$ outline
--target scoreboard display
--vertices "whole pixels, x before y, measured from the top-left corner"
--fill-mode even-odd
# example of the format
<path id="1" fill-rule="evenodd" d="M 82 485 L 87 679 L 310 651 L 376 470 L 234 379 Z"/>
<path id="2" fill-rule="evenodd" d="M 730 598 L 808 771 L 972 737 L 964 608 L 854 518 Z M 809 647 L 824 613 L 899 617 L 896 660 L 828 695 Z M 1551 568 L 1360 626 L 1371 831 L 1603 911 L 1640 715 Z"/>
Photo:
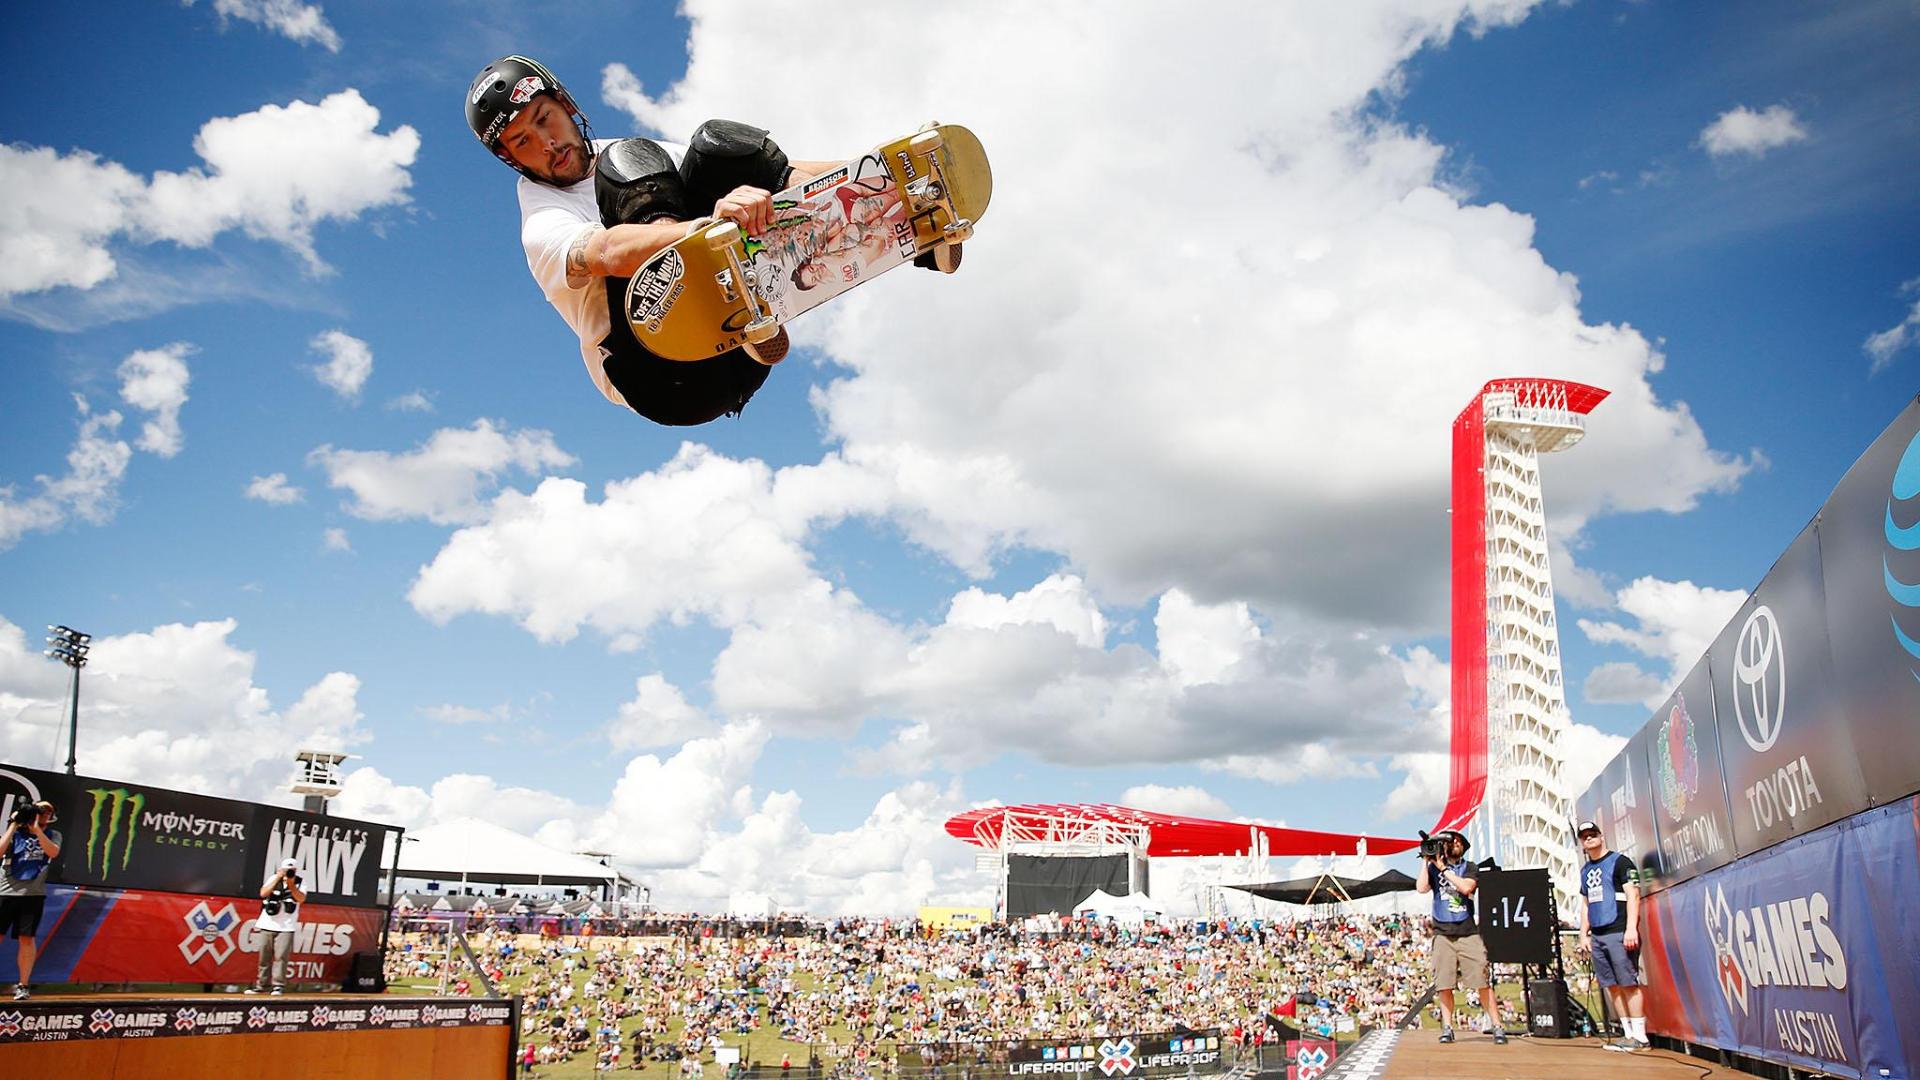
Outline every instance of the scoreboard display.
<path id="1" fill-rule="evenodd" d="M 1482 872 L 1474 898 L 1477 903 L 1480 933 L 1485 943 L 1490 962 L 1540 964 L 1552 963 L 1556 919 L 1552 886 L 1547 869 L 1542 868 Z"/>

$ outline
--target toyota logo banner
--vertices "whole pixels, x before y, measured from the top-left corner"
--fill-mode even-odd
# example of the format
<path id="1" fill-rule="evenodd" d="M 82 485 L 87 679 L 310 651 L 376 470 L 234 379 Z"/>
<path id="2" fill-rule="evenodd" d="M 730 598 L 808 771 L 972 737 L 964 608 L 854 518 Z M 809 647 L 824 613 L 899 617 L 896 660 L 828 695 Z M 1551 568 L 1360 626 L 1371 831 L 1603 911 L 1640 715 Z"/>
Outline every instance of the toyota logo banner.
<path id="1" fill-rule="evenodd" d="M 1863 810 L 1870 806 L 1846 712 L 1847 698 L 1833 678 L 1822 567 L 1820 530 L 1810 525 L 1794 541 L 1709 649 L 1708 660 L 1737 851 L 1748 854 Z"/>

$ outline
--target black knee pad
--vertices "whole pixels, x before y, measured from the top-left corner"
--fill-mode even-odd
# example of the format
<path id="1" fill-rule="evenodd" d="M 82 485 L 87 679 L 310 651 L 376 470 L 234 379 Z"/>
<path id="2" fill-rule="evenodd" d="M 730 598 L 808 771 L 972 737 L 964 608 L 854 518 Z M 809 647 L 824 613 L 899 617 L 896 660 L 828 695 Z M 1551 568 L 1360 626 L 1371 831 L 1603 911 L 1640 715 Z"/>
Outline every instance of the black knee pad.
<path id="1" fill-rule="evenodd" d="M 710 212 L 713 204 L 737 187 L 749 185 L 773 192 L 781 190 L 786 184 L 789 171 L 787 156 L 766 130 L 733 121 L 709 120 L 693 133 L 680 169 L 688 199 L 700 215 Z"/>
<path id="2" fill-rule="evenodd" d="M 695 212 L 689 203 L 685 181 L 666 150 L 650 139 L 628 138 L 611 144 L 601 151 L 596 166 L 595 194 L 603 225 L 644 224 L 661 219 L 686 220 L 706 211 Z"/>

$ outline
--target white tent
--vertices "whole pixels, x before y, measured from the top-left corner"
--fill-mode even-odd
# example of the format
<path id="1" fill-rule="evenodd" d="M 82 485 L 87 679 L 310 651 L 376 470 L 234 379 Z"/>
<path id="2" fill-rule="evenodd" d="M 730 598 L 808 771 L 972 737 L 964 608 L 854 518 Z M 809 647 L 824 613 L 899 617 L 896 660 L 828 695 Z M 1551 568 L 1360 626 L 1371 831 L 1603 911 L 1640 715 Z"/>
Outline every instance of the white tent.
<path id="1" fill-rule="evenodd" d="M 1117 896 L 1101 890 L 1097 890 L 1075 907 L 1075 917 L 1110 918 L 1123 925 L 1137 926 L 1152 918 L 1159 918 L 1165 914 L 1164 908 L 1145 893 Z"/>
<path id="2" fill-rule="evenodd" d="M 503 884 L 616 886 L 623 880 L 617 871 L 590 858 L 558 850 L 499 826 L 471 818 L 437 824 L 408 834 L 400 856 L 398 874 L 401 878 Z"/>

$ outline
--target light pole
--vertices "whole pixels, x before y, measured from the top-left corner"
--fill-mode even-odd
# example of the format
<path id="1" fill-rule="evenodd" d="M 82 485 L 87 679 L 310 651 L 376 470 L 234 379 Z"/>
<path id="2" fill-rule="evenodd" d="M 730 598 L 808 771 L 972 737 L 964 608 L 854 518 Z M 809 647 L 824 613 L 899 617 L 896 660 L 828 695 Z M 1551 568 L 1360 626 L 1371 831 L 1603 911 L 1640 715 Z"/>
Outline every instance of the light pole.
<path id="1" fill-rule="evenodd" d="M 71 670 L 70 741 L 66 770 L 70 776 L 76 772 L 77 740 L 77 719 L 80 679 L 80 669 L 86 665 L 91 635 L 77 631 L 63 625 L 49 625 L 45 655 L 66 664 Z"/>

